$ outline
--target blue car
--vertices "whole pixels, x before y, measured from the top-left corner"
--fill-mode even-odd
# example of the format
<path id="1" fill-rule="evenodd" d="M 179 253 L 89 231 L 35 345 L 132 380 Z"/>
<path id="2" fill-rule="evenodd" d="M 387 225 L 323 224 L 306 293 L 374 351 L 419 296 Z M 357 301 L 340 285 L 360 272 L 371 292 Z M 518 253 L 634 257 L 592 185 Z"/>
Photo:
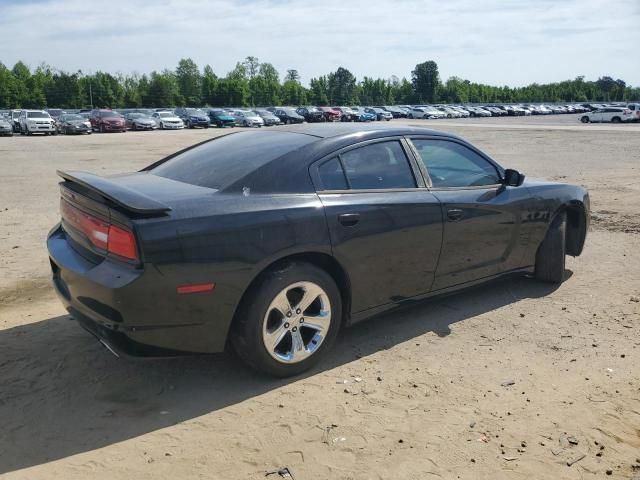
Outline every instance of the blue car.
<path id="1" fill-rule="evenodd" d="M 354 111 L 358 113 L 358 121 L 360 122 L 364 122 L 375 121 L 378 119 L 377 118 L 376 114 L 365 111 L 365 109 L 361 107 L 351 107 Z"/>
<path id="2" fill-rule="evenodd" d="M 205 112 L 200 109 L 196 108 L 178 108 L 174 111 L 176 115 L 183 120 L 186 128 L 197 128 L 195 127 L 209 128 L 210 124 L 210 118 Z"/>

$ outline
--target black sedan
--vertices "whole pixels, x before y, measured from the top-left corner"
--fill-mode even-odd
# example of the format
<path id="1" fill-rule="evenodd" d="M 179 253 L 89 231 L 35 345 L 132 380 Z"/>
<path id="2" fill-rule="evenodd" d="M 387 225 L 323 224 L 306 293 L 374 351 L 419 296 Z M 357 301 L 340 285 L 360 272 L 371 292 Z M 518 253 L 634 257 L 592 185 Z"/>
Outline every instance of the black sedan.
<path id="1" fill-rule="evenodd" d="M 283 124 L 291 124 L 304 123 L 305 121 L 304 117 L 299 114 L 292 108 L 285 107 L 287 108 L 277 108 L 273 110 L 274 115 L 278 117 Z"/>
<path id="2" fill-rule="evenodd" d="M 47 241 L 55 289 L 71 315 L 113 351 L 139 355 L 222 351 L 229 343 L 249 365 L 275 376 L 293 375 L 306 370 L 327 353 L 341 329 L 380 312 L 435 295 L 446 293 L 508 274 L 532 274 L 540 281 L 559 283 L 564 279 L 566 254 L 576 256 L 582 252 L 589 221 L 589 195 L 583 187 L 524 178 L 517 170 L 505 169 L 463 139 L 441 132 L 418 128 L 315 124 L 225 135 L 180 151 L 136 173 L 104 177 L 82 172 L 61 172 L 61 222 L 50 231 Z"/>
<path id="3" fill-rule="evenodd" d="M 316 107 L 310 106 L 308 107 L 300 107 L 295 110 L 296 113 L 304 118 L 305 121 L 310 123 L 317 122 L 324 122 L 326 121 L 324 112 Z"/>
<path id="4" fill-rule="evenodd" d="M 67 134 L 92 134 L 91 124 L 87 118 L 78 114 L 61 114 L 56 121 L 56 128 L 58 133 Z"/>

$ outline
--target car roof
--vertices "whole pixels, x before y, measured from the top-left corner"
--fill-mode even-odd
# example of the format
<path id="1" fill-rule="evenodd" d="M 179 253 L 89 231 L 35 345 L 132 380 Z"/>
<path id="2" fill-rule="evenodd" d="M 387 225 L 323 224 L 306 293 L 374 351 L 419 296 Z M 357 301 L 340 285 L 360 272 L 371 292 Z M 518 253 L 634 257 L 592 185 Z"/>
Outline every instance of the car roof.
<path id="1" fill-rule="evenodd" d="M 381 136 L 410 135 L 414 134 L 445 136 L 457 138 L 454 135 L 444 132 L 421 127 L 399 127 L 391 125 L 374 123 L 370 124 L 319 123 L 309 123 L 280 127 L 279 131 L 285 131 L 310 135 L 323 139 L 335 137 L 349 136 L 360 133 L 365 134 L 369 132 L 380 132 L 380 135 L 366 135 L 369 136 Z"/>

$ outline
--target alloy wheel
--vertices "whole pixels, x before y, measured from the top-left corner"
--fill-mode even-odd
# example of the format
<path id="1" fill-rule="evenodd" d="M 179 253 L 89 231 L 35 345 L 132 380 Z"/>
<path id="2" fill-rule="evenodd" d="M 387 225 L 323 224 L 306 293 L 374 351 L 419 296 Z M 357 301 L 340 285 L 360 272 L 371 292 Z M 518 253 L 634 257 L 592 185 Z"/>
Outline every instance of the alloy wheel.
<path id="1" fill-rule="evenodd" d="M 271 302 L 266 312 L 263 322 L 263 344 L 270 356 L 279 362 L 291 364 L 301 362 L 315 353 L 322 344 L 326 337 L 331 324 L 331 307 L 328 295 L 319 285 L 306 281 L 302 281 L 290 285 L 281 291 Z"/>

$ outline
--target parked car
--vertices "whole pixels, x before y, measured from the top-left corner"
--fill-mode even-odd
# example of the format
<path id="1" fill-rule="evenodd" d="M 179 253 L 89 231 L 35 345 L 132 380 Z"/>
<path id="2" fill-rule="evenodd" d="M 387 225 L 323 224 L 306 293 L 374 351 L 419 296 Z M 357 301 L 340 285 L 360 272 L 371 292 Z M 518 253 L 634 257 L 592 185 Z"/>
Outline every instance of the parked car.
<path id="1" fill-rule="evenodd" d="M 352 108 L 350 107 L 332 107 L 341 113 L 341 122 L 355 122 L 360 121 L 360 113 Z"/>
<path id="2" fill-rule="evenodd" d="M 488 117 L 492 116 L 492 113 L 480 107 L 472 106 L 465 106 L 465 109 L 470 112 L 470 117 Z"/>
<path id="3" fill-rule="evenodd" d="M 181 118 L 177 116 L 174 112 L 170 111 L 157 111 L 152 113 L 152 117 L 158 125 L 158 128 L 162 130 L 167 129 L 184 129 L 185 125 Z"/>
<path id="4" fill-rule="evenodd" d="M 459 106 L 451 106 L 452 109 L 460 113 L 462 117 L 462 118 L 466 118 L 470 117 L 470 112 L 467 110 Z"/>
<path id="5" fill-rule="evenodd" d="M 287 107 L 282 107 L 278 108 L 275 108 L 273 112 L 280 120 L 284 124 L 293 124 L 302 123 L 305 121 L 303 116 L 299 115 L 293 108 Z"/>
<path id="6" fill-rule="evenodd" d="M 13 136 L 13 127 L 12 123 L 9 118 L 4 116 L 0 116 L 0 136 Z"/>
<path id="7" fill-rule="evenodd" d="M 324 117 L 324 121 L 331 122 L 337 122 L 341 121 L 342 115 L 340 111 L 333 108 L 333 107 L 324 106 L 317 108 L 323 113 Z"/>
<path id="8" fill-rule="evenodd" d="M 265 126 L 269 126 L 280 125 L 281 123 L 280 119 L 271 112 L 267 110 L 263 109 L 257 109 L 253 111 L 262 118 Z"/>
<path id="9" fill-rule="evenodd" d="M 305 107 L 300 107 L 295 110 L 297 114 L 303 117 L 305 121 L 310 123 L 315 122 L 323 122 L 327 120 L 323 111 L 316 107 L 310 106 Z"/>
<path id="10" fill-rule="evenodd" d="M 447 106 L 438 106 L 440 107 L 435 107 L 439 110 L 444 113 L 445 113 L 447 119 L 448 118 L 460 118 L 463 116 L 460 112 L 453 109 Z"/>
<path id="11" fill-rule="evenodd" d="M 504 109 L 498 106 L 494 105 L 489 105 L 491 106 L 485 106 L 482 108 L 488 111 L 493 115 L 491 116 L 504 116 L 508 115 L 508 112 Z"/>
<path id="12" fill-rule="evenodd" d="M 376 120 L 379 121 L 390 121 L 393 117 L 393 115 L 389 112 L 380 108 L 376 107 L 365 107 L 365 112 L 370 113 L 376 115 Z"/>
<path id="13" fill-rule="evenodd" d="M 158 128 L 158 124 L 156 123 L 155 119 L 148 115 L 144 113 L 131 112 L 124 115 L 125 120 L 127 128 L 131 130 L 154 130 Z"/>
<path id="14" fill-rule="evenodd" d="M 124 118 L 120 113 L 110 110 L 96 109 L 91 111 L 89 118 L 93 131 L 98 131 L 102 133 L 111 132 L 126 132 L 126 123 Z"/>
<path id="15" fill-rule="evenodd" d="M 207 112 L 210 120 L 210 124 L 216 126 L 220 128 L 228 127 L 232 127 L 232 128 L 236 126 L 236 121 L 235 117 L 226 111 L 221 109 L 209 109 Z"/>
<path id="16" fill-rule="evenodd" d="M 58 133 L 67 134 L 91 134 L 92 130 L 91 124 L 88 119 L 81 115 L 77 114 L 61 114 L 56 121 L 56 128 Z"/>
<path id="17" fill-rule="evenodd" d="M 8 117 L 13 126 L 13 130 L 15 134 L 20 132 L 20 118 L 21 110 L 15 109 L 9 111 Z"/>
<path id="18" fill-rule="evenodd" d="M 61 109 L 57 109 L 53 108 L 54 109 L 48 109 L 46 110 L 53 119 L 57 121 L 58 118 L 65 113 L 67 113 L 65 111 Z"/>
<path id="19" fill-rule="evenodd" d="M 627 109 L 629 109 L 635 117 L 633 121 L 638 122 L 640 122 L 640 103 L 631 103 L 627 105 Z"/>
<path id="20" fill-rule="evenodd" d="M 137 355 L 221 352 L 229 343 L 246 363 L 273 376 L 301 374 L 327 355 L 342 326 L 349 326 L 379 312 L 507 275 L 528 274 L 541 281 L 559 284 L 565 279 L 565 255 L 580 256 L 589 226 L 589 195 L 583 187 L 539 180 L 527 181 L 519 171 L 504 168 L 466 141 L 444 132 L 418 128 L 351 125 L 308 125 L 225 135 L 171 155 L 138 172 L 105 177 L 77 171 L 61 172 L 61 220 L 46 238 L 54 289 L 71 316 L 112 350 Z"/>
<path id="21" fill-rule="evenodd" d="M 358 121 L 361 122 L 367 122 L 376 121 L 377 117 L 377 114 L 367 112 L 365 108 L 355 106 L 357 107 L 351 107 L 353 111 L 357 112 L 359 116 L 358 117 Z"/>
<path id="22" fill-rule="evenodd" d="M 233 115 L 235 118 L 236 125 L 240 126 L 249 127 L 260 127 L 264 126 L 264 121 L 259 115 L 252 111 L 248 110 L 238 110 L 233 112 Z"/>
<path id="23" fill-rule="evenodd" d="M 204 128 L 209 128 L 210 124 L 210 120 L 208 116 L 205 112 L 198 108 L 176 108 L 175 113 L 183 122 L 186 128 L 190 128 L 191 129 L 199 127 Z"/>
<path id="24" fill-rule="evenodd" d="M 56 134 L 55 122 L 47 112 L 43 110 L 22 110 L 19 117 L 20 127 L 20 133 L 24 135 L 31 135 L 34 133 L 44 133 L 45 135 Z"/>
<path id="25" fill-rule="evenodd" d="M 382 108 L 387 111 L 388 111 L 392 114 L 393 118 L 406 118 L 407 115 L 405 110 L 396 106 L 384 106 L 380 108 Z"/>
<path id="26" fill-rule="evenodd" d="M 580 119 L 582 123 L 594 123 L 609 122 L 613 123 L 628 122 L 635 120 L 636 116 L 631 110 L 625 107 L 606 107 L 587 113 L 581 114 Z"/>

